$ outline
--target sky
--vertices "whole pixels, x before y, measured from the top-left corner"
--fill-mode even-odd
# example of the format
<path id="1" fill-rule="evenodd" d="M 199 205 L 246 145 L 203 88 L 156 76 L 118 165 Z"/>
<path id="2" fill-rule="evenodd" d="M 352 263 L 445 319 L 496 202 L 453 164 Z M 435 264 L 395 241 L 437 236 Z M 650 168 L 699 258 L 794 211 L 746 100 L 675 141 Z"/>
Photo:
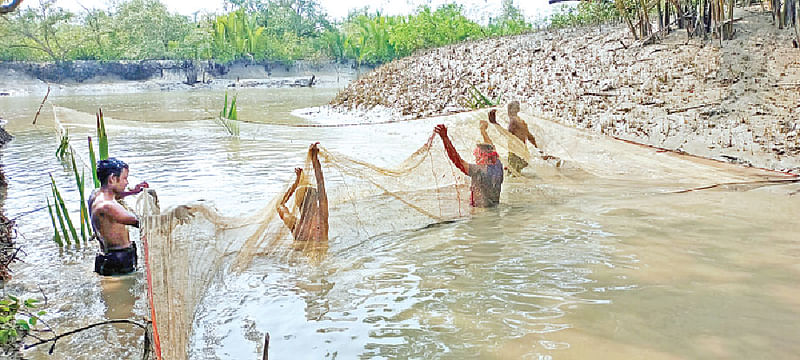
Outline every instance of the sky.
<path id="1" fill-rule="evenodd" d="M 351 9 L 359 9 L 369 5 L 372 10 L 380 10 L 387 15 L 405 15 L 409 14 L 420 5 L 429 4 L 434 8 L 442 4 L 455 2 L 464 5 L 466 15 L 472 19 L 483 23 L 487 22 L 489 17 L 499 14 L 501 7 L 501 0 L 385 0 L 317 0 L 330 16 L 335 19 L 340 19 L 345 17 Z M 222 12 L 224 0 L 161 0 L 171 11 L 186 15 L 191 15 L 196 12 Z M 515 0 L 515 4 L 520 7 L 526 17 L 530 20 L 534 20 L 548 16 L 550 7 L 547 0 Z M 75 12 L 83 11 L 82 5 L 88 8 L 95 8 L 108 9 L 110 0 L 56 0 L 57 5 Z M 39 3 L 35 0 L 23 1 L 23 6 L 30 6 Z"/>

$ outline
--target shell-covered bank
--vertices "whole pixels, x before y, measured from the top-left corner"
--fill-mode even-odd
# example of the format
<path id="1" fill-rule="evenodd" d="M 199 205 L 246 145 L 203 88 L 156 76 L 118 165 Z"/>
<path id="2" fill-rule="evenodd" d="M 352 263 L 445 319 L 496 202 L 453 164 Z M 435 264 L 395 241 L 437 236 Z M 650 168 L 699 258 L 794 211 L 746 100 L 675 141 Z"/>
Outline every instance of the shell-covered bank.
<path id="1" fill-rule="evenodd" d="M 519 36 L 463 43 L 432 50 L 387 64 L 353 82 L 332 101 L 333 106 L 340 109 L 388 107 L 405 116 L 418 118 L 466 111 L 473 85 L 490 99 L 500 98 L 502 103 L 517 100 L 528 104 L 533 112 L 561 123 L 647 144 L 738 163 L 780 170 L 800 171 L 800 50 L 792 46 L 793 32 L 772 27 L 770 13 L 753 7 L 737 10 L 736 35 L 732 41 L 689 39 L 685 30 L 674 31 L 655 44 L 646 45 L 633 41 L 624 25 L 548 31 Z"/>

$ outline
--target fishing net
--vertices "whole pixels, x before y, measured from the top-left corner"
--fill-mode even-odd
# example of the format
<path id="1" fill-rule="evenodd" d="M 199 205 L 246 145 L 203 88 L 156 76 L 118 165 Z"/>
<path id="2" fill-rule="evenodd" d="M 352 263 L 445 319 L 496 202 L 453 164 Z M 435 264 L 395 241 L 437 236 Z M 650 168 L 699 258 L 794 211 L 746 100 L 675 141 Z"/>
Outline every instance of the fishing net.
<path id="1" fill-rule="evenodd" d="M 149 190 L 136 197 L 134 207 L 141 220 L 141 235 L 144 247 L 156 348 L 163 359 L 184 359 L 188 357 L 188 345 L 196 309 L 210 285 L 226 274 L 246 269 L 257 256 L 280 260 L 298 256 L 314 261 L 324 258 L 327 243 L 296 241 L 276 211 L 294 180 L 271 199 L 264 199 L 262 208 L 247 215 L 221 214 L 209 203 L 199 202 L 172 206 L 162 211 L 155 191 Z M 370 162 L 368 151 L 361 157 L 350 156 L 321 147 L 319 153 L 329 204 L 329 243 L 365 241 L 380 234 L 419 228 L 435 223 L 468 217 L 476 210 L 470 208 L 469 179 L 450 162 L 439 137 L 432 134 L 413 153 L 397 156 L 406 159 L 392 167 L 379 167 Z M 531 165 L 509 181 L 533 184 L 563 181 L 570 177 L 619 180 L 663 184 L 662 189 L 671 191 L 723 182 L 743 182 L 777 177 L 774 173 L 735 167 L 713 161 L 694 158 L 658 149 L 623 142 L 600 135 L 565 127 L 524 110 L 520 115 L 536 138 L 539 148 L 528 147 L 501 126 L 489 126 L 489 134 L 504 163 L 511 151 Z M 435 119 L 447 125 L 454 145 L 465 160 L 473 163 L 472 150 L 481 139 L 478 122 L 487 118 L 488 111 L 483 110 Z M 302 166 L 299 187 L 317 188 L 310 154 Z M 91 115 L 58 108 L 55 117 L 66 116 L 75 121 L 75 127 L 90 124 Z M 299 218 L 301 205 L 296 192 L 285 203 L 292 216 Z M 432 131 L 431 123 L 408 122 L 407 126 L 425 126 Z M 502 126 L 509 122 L 502 110 L 498 120 Z M 116 122 L 106 121 L 107 128 L 112 129 Z"/>

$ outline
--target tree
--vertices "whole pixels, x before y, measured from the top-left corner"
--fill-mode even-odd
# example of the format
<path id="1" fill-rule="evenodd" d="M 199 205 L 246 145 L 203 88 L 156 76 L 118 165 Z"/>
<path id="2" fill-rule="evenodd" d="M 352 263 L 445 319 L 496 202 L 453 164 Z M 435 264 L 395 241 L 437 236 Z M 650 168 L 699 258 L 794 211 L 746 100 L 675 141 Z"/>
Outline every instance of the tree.
<path id="1" fill-rule="evenodd" d="M 286 33 L 292 33 L 298 37 L 318 37 L 323 31 L 332 29 L 331 24 L 327 17 L 327 15 L 316 0 L 269 0 L 260 12 L 261 24 L 265 27 L 267 32 L 276 36 L 281 37 Z"/>
<path id="2" fill-rule="evenodd" d="M 507 21 L 509 20 L 514 21 L 518 21 L 524 19 L 524 17 L 518 7 L 514 5 L 514 0 L 502 0 L 502 10 L 500 18 L 501 21 Z"/>
<path id="3" fill-rule="evenodd" d="M 38 8 L 28 8 L 9 17 L 3 16 L 1 21 L 5 24 L 3 36 L 7 48 L 11 50 L 31 50 L 30 56 L 36 56 L 37 51 L 43 53 L 52 61 L 63 61 L 69 48 L 61 45 L 64 39 L 63 34 L 60 30 L 71 20 L 74 14 L 59 7 L 54 6 L 56 0 L 40 0 Z"/>
<path id="4" fill-rule="evenodd" d="M 216 58 L 230 61 L 239 58 L 248 58 L 253 59 L 258 51 L 263 47 L 264 43 L 263 39 L 264 27 L 258 26 L 254 15 L 247 14 L 242 8 L 226 15 L 218 16 L 214 21 L 212 25 L 213 29 L 212 46 L 213 51 Z"/>
<path id="5" fill-rule="evenodd" d="M 520 9 L 515 5 L 513 0 L 503 0 L 501 13 L 499 17 L 490 20 L 489 28 L 491 35 L 501 36 L 514 35 L 526 32 L 532 30 L 532 24 L 528 23 L 525 18 Z"/>
<path id="6" fill-rule="evenodd" d="M 158 0 L 131 0 L 119 4 L 113 17 L 113 23 L 112 43 L 119 49 L 121 58 L 130 59 L 164 59 L 170 57 L 170 45 L 182 41 L 192 29 L 192 25 L 187 17 L 179 15 L 170 14 L 165 5 Z"/>
<path id="7" fill-rule="evenodd" d="M 84 7 L 85 13 L 82 18 L 83 24 L 81 31 L 86 40 L 76 44 L 76 48 L 70 52 L 73 58 L 87 60 L 91 59 L 96 60 L 109 60 L 119 58 L 119 53 L 111 43 L 111 37 L 113 26 L 113 22 L 111 16 L 106 11 L 98 9 L 89 9 Z"/>

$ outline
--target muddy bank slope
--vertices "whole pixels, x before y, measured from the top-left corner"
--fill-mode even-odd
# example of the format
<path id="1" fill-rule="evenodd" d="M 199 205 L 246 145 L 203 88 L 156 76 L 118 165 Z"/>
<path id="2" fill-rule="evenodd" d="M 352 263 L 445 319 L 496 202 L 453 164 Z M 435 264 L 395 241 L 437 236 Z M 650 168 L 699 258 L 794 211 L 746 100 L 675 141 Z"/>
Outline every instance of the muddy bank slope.
<path id="1" fill-rule="evenodd" d="M 12 278 L 8 266 L 14 261 L 15 257 L 14 239 L 13 230 L 14 222 L 5 216 L 5 212 L 3 208 L 7 197 L 7 184 L 2 165 L 0 165 L 0 284 Z M 3 127 L 0 127 L 0 149 L 13 139 L 11 135 L 7 133 Z"/>
<path id="2" fill-rule="evenodd" d="M 738 9 L 735 39 L 723 43 L 688 39 L 685 30 L 675 31 L 656 44 L 641 46 L 633 41 L 622 26 L 562 30 L 448 46 L 387 64 L 353 82 L 330 103 L 337 109 L 367 108 L 379 105 L 391 108 L 408 117 L 425 117 L 469 110 L 466 106 L 471 83 L 492 99 L 502 94 L 502 103 L 518 100 L 528 104 L 533 112 L 557 122 L 656 146 L 685 151 L 696 155 L 767 168 L 800 172 L 800 49 L 793 48 L 791 30 L 779 30 L 772 25 L 770 15 L 754 8 Z"/>
<path id="3" fill-rule="evenodd" d="M 262 88 L 315 86 L 320 87 L 341 87 L 361 70 L 354 63 L 326 61 L 321 62 L 299 61 L 289 64 L 265 61 L 236 61 L 228 63 L 218 63 L 210 60 L 201 61 L 150 60 L 136 61 L 87 61 L 49 62 L 42 63 L 24 62 L 0 62 L 0 96 L 23 96 L 45 92 L 49 83 L 60 88 L 81 86 L 85 90 L 96 85 L 104 86 L 111 84 L 122 86 L 131 91 L 162 90 L 166 91 L 196 88 L 257 87 Z M 364 67 L 367 71 L 371 67 Z"/>

